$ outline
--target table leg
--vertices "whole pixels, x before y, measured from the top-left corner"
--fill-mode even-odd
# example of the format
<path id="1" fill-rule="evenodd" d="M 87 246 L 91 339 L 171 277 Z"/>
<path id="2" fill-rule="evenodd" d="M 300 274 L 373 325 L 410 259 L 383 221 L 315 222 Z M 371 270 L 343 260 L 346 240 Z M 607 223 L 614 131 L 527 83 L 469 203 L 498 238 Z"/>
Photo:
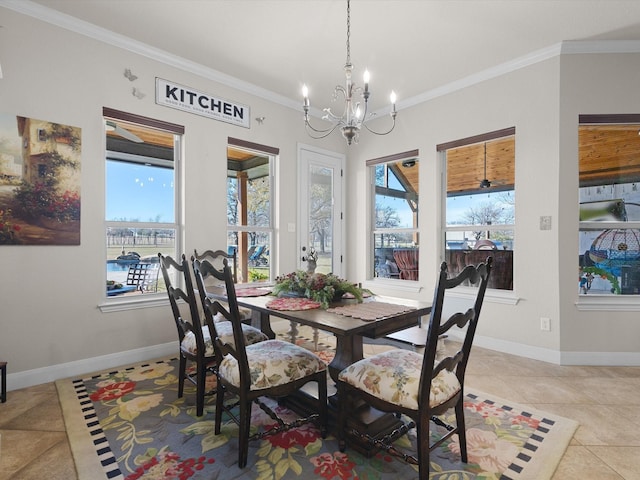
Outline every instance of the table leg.
<path id="1" fill-rule="evenodd" d="M 336 353 L 333 359 L 329 365 L 329 372 L 332 379 L 336 382 L 339 374 L 343 369 L 363 358 L 363 337 L 360 335 L 351 335 L 349 336 L 336 336 Z"/>
<path id="2" fill-rule="evenodd" d="M 252 325 L 261 330 L 270 339 L 275 339 L 277 334 L 272 330 L 270 322 L 270 318 L 269 314 L 255 310 L 252 310 Z M 256 325 L 257 322 L 260 325 Z"/>

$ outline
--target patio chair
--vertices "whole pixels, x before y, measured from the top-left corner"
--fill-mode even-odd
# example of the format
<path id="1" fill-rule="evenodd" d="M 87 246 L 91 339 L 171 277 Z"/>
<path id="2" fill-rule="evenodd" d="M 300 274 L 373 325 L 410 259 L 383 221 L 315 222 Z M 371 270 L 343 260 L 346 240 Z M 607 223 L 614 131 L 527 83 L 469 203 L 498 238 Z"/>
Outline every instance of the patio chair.
<path id="1" fill-rule="evenodd" d="M 458 434 L 462 461 L 467 463 L 467 450 L 464 411 L 464 388 L 465 372 L 491 270 L 492 258 L 488 257 L 486 262 L 475 267 L 469 264 L 457 277 L 448 279 L 447 263 L 442 263 L 437 286 L 434 293 L 426 347 L 424 354 L 402 349 L 395 349 L 360 360 L 341 371 L 337 380 L 339 412 L 338 434 L 340 451 L 345 451 L 347 439 L 359 439 L 417 466 L 420 480 L 429 479 L 430 452 L 454 434 Z M 358 404 L 393 413 L 404 423 L 382 438 L 375 438 L 348 425 L 348 418 L 353 416 Z M 464 312 L 457 312 L 442 321 L 445 292 L 467 281 L 477 286 L 472 306 Z M 449 331 L 453 326 L 466 329 L 462 348 L 453 355 L 443 358 L 436 356 L 439 337 Z M 417 455 L 410 455 L 400 450 L 393 442 L 413 428 L 417 430 Z M 429 426 L 432 421 L 446 432 L 432 443 L 432 433 Z M 444 414 L 452 408 L 455 412 L 455 425 L 446 424 Z"/>
<path id="2" fill-rule="evenodd" d="M 143 292 L 157 292 L 157 287 L 159 272 L 159 263 L 137 263 L 129 267 L 126 283 L 128 285 L 136 286 L 136 290 Z"/>

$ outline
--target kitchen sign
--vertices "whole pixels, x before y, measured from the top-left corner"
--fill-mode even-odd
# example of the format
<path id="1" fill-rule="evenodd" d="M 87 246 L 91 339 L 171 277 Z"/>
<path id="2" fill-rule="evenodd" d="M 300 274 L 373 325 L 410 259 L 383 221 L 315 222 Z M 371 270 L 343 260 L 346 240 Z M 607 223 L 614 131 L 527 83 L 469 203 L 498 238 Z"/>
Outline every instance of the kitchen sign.
<path id="1" fill-rule="evenodd" d="M 181 85 L 162 79 L 156 77 L 156 104 L 161 105 L 210 118 L 246 128 L 250 128 L 250 107 L 223 99 L 215 97 L 209 94 L 198 91 L 192 88 Z"/>

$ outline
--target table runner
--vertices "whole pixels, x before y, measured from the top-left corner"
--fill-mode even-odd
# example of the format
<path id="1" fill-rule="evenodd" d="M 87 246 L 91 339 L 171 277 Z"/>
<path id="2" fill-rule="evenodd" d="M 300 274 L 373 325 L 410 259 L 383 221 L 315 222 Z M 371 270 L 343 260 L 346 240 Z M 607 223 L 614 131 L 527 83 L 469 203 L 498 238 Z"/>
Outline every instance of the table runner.
<path id="1" fill-rule="evenodd" d="M 284 310 L 293 311 L 317 309 L 322 305 L 318 302 L 306 298 L 288 297 L 283 297 L 281 298 L 275 298 L 266 303 L 266 307 L 275 310 Z"/>
<path id="2" fill-rule="evenodd" d="M 327 309 L 328 312 L 363 320 L 372 321 L 388 317 L 394 315 L 415 310 L 415 308 L 402 305 L 380 302 L 365 302 L 367 303 L 362 303 L 331 308 Z"/>

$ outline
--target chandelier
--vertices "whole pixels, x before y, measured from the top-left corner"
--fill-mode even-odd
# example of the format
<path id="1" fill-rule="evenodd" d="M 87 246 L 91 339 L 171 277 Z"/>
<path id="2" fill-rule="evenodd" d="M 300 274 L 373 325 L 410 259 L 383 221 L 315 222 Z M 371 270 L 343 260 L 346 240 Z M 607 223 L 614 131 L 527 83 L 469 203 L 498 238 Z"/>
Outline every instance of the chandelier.
<path id="1" fill-rule="evenodd" d="M 368 106 L 368 100 L 370 95 L 369 86 L 370 74 L 366 69 L 363 76 L 364 87 L 357 87 L 352 81 L 352 73 L 353 67 L 350 56 L 350 0 L 347 0 L 347 27 L 346 60 L 344 67 L 346 78 L 346 86 L 338 85 L 333 90 L 332 101 L 336 101 L 339 96 L 343 96 L 345 105 L 342 115 L 335 115 L 330 108 L 322 109 L 325 113 L 322 119 L 332 122 L 332 126 L 326 129 L 317 129 L 310 124 L 309 117 L 310 104 L 307 85 L 303 85 L 302 93 L 304 98 L 303 108 L 305 126 L 308 134 L 313 138 L 318 139 L 325 138 L 338 128 L 346 140 L 348 145 L 358 142 L 358 138 L 360 131 L 363 126 L 372 133 L 378 135 L 387 135 L 395 128 L 396 110 L 396 94 L 392 91 L 390 97 L 392 108 L 390 114 L 392 121 L 391 127 L 386 132 L 377 132 L 369 128 L 365 123 Z M 360 102 L 353 98 L 359 94 L 364 100 L 364 106 L 362 110 Z"/>

